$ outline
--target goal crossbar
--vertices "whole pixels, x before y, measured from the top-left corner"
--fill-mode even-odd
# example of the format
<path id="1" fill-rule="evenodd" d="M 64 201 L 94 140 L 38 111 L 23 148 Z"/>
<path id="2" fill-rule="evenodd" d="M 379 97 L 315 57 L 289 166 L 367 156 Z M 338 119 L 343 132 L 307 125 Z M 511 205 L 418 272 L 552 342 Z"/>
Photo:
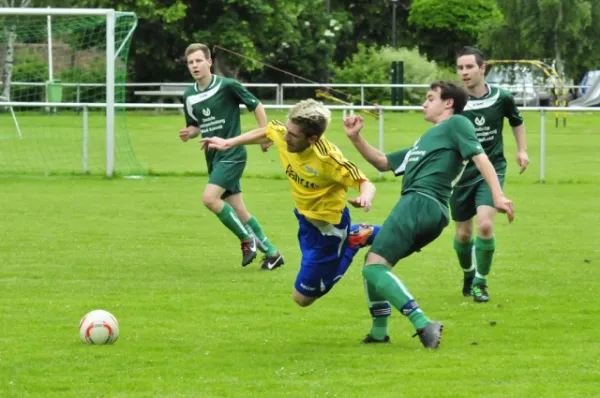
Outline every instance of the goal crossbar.
<path id="1" fill-rule="evenodd" d="M 52 16 L 59 15 L 82 16 L 98 16 L 107 15 L 111 12 L 115 12 L 115 9 L 86 9 L 82 8 L 80 9 L 58 8 L 26 8 L 0 8 L 0 15 L 25 15 Z"/>
<path id="2" fill-rule="evenodd" d="M 71 9 L 67 8 L 28 8 L 0 8 L 0 16 L 18 15 L 19 16 L 31 15 L 36 16 L 106 16 L 106 174 L 109 178 L 113 176 L 115 167 L 115 135 L 114 131 L 115 125 L 115 89 L 114 85 L 115 77 L 115 58 L 122 49 L 123 45 L 118 49 L 115 48 L 115 29 L 117 16 L 128 16 L 132 17 L 137 21 L 136 13 L 130 12 L 118 12 L 113 9 L 79 9 L 75 8 Z M 126 39 L 129 40 L 135 28 L 135 24 Z"/>

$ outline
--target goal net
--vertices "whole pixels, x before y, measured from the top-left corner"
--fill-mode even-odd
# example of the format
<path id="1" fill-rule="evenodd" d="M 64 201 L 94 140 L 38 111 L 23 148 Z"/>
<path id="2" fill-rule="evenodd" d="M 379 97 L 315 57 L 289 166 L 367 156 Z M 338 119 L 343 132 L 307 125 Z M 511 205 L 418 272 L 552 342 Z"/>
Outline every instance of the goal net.
<path id="1" fill-rule="evenodd" d="M 130 142 L 125 119 L 125 109 L 114 105 L 126 102 L 127 59 L 132 36 L 137 23 L 136 14 L 116 12 L 112 10 L 50 9 L 0 9 L 0 65 L 2 77 L 0 88 L 0 174 L 41 174 L 48 175 L 71 174 L 140 174 L 141 170 Z"/>

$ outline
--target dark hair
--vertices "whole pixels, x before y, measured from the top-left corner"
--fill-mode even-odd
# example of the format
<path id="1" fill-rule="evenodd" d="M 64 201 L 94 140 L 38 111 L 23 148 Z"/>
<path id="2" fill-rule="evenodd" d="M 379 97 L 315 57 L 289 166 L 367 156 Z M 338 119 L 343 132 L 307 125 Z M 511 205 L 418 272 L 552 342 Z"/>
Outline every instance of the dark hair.
<path id="1" fill-rule="evenodd" d="M 311 136 L 316 136 L 320 138 L 323 134 L 326 128 L 327 124 L 327 120 L 323 118 L 320 118 L 316 120 L 314 119 L 302 117 L 297 117 L 289 120 L 293 123 L 299 126 L 301 131 L 307 138 Z"/>
<path id="2" fill-rule="evenodd" d="M 480 68 L 485 62 L 485 58 L 482 52 L 482 51 L 475 47 L 469 46 L 465 46 L 460 49 L 457 54 L 456 57 L 457 58 L 468 55 L 474 55 L 477 64 Z"/>
<path id="3" fill-rule="evenodd" d="M 464 109 L 467 103 L 468 99 L 468 94 L 462 87 L 455 83 L 451 81 L 436 81 L 430 85 L 430 89 L 434 90 L 439 88 L 440 92 L 440 97 L 442 100 L 453 99 L 453 106 L 454 114 L 460 114 Z"/>

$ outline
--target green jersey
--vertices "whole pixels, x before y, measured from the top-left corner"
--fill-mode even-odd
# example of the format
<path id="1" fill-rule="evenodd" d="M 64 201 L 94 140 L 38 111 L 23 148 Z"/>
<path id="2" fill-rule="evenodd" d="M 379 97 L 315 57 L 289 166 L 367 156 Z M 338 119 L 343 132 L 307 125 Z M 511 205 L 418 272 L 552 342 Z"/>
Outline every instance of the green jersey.
<path id="1" fill-rule="evenodd" d="M 460 115 L 454 115 L 429 129 L 416 141 L 412 148 L 400 150 L 386 155 L 390 166 L 395 175 L 404 175 L 402 187 L 402 195 L 412 192 L 416 192 L 434 198 L 447 207 L 452 188 L 462 173 L 468 160 L 484 151 L 477 138 L 473 124 L 466 118 Z"/>
<path id="2" fill-rule="evenodd" d="M 213 74 L 210 84 L 205 90 L 201 90 L 196 82 L 184 92 L 184 112 L 187 126 L 195 126 L 200 128 L 202 137 L 209 137 L 216 136 L 226 139 L 241 135 L 240 112 L 239 104 L 244 104 L 249 111 L 253 111 L 261 102 L 236 80 L 219 76 Z M 241 146 L 222 152 L 212 150 L 204 152 L 209 169 L 213 162 L 223 161 L 234 162 L 245 162 L 247 158 L 247 152 L 245 146 Z"/>
<path id="3" fill-rule="evenodd" d="M 504 118 L 508 119 L 510 126 L 515 127 L 523 124 L 523 119 L 518 109 L 515 104 L 512 94 L 508 91 L 493 86 L 487 85 L 488 93 L 484 96 L 479 98 L 470 96 L 467 104 L 462 114 L 470 120 L 475 126 L 477 137 L 482 146 L 494 167 L 498 175 L 504 175 L 507 163 L 504 156 L 503 139 L 502 130 L 503 132 Z M 457 186 L 461 186 L 470 185 L 481 180 L 482 177 L 473 162 L 469 162 Z"/>

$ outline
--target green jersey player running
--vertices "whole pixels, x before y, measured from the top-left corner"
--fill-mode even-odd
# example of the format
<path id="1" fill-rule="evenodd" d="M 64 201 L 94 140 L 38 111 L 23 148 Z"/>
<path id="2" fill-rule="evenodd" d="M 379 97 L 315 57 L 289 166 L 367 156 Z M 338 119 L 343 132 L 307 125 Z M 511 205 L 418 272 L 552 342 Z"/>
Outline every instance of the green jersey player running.
<path id="1" fill-rule="evenodd" d="M 423 106 L 424 119 L 434 125 L 419 138 L 412 147 L 385 154 L 370 145 L 360 134 L 364 121 L 358 115 L 344 119 L 344 130 L 355 147 L 368 162 L 380 171 L 392 171 L 396 175 L 403 175 L 401 197 L 383 223 L 366 258 L 363 274 L 373 324 L 369 334 L 364 338 L 363 343 L 390 343 L 387 326 L 392 306 L 398 310 L 410 320 L 425 348 L 435 349 L 439 346 L 443 327 L 441 323 L 429 319 L 421 309 L 400 279 L 390 271 L 401 260 L 422 249 L 438 237 L 449 222 L 448 201 L 454 184 L 464 169 L 467 160 L 472 161 L 491 187 L 494 205 L 499 211 L 507 213 L 511 222 L 514 215 L 512 202 L 504 196 L 492 163 L 488 159 L 476 137 L 474 125 L 461 114 L 469 96 L 462 88 L 450 82 L 441 81 L 431 84 Z"/>
<path id="2" fill-rule="evenodd" d="M 475 302 L 486 302 L 490 299 L 487 290 L 487 277 L 490 270 L 495 249 L 494 220 L 496 212 L 490 188 L 471 160 L 455 186 L 450 199 L 450 206 L 453 219 L 456 223 L 456 234 L 454 240 L 454 247 L 460 264 L 464 272 L 463 295 L 467 297 L 472 295 Z M 508 119 L 517 143 L 516 159 L 522 174 L 526 169 L 529 162 L 526 145 L 525 130 L 522 117 L 516 106 L 511 92 L 486 84 L 484 78 L 486 67 L 482 53 L 474 47 L 464 47 L 459 51 L 456 61 L 457 73 L 463 81 L 469 94 L 469 100 L 462 114 L 474 124 L 478 139 L 494 167 L 502 187 L 507 165 L 504 155 L 503 138 L 502 134 L 504 118 Z M 473 241 L 473 218 L 477 215 L 477 237 Z"/>
<path id="3" fill-rule="evenodd" d="M 196 82 L 184 92 L 184 110 L 186 126 L 179 131 L 180 139 L 185 142 L 200 135 L 207 137 L 217 136 L 226 139 L 241 135 L 240 116 L 240 104 L 245 105 L 248 110 L 254 112 L 259 127 L 267 127 L 267 118 L 263 106 L 256 97 L 249 92 L 236 80 L 212 74 L 210 69 L 212 64 L 211 53 L 206 45 L 195 43 L 188 46 L 185 52 L 189 71 Z M 222 152 L 207 150 L 205 154 L 209 177 L 209 181 L 203 192 L 203 203 L 241 241 L 242 255 L 242 266 L 248 265 L 257 255 L 257 246 L 265 255 L 261 268 L 269 270 L 274 269 L 282 265 L 284 261 L 282 256 L 266 237 L 258 220 L 247 211 L 242 196 L 240 182 L 246 163 L 247 156 L 246 147 L 238 147 Z"/>

